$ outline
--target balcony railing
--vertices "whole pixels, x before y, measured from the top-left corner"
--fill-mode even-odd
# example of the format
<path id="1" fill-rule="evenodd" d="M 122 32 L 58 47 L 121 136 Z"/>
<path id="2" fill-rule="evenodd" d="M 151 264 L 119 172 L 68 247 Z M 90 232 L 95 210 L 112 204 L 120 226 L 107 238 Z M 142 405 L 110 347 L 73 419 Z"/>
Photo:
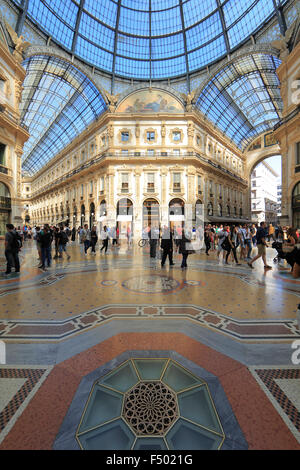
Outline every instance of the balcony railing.
<path id="1" fill-rule="evenodd" d="M 81 165 L 70 172 L 61 177 L 46 185 L 42 188 L 34 192 L 31 197 L 32 198 L 48 190 L 53 188 L 53 186 L 59 185 L 75 175 L 88 168 L 95 164 L 100 162 L 107 158 L 113 157 L 118 158 L 122 158 L 122 155 L 119 153 L 112 153 L 108 152 L 101 155 Z M 217 164 L 197 153 L 190 152 L 186 152 L 185 154 L 180 155 L 180 158 L 187 157 L 193 157 L 220 170 L 225 173 L 229 175 L 236 180 L 245 183 L 245 179 L 242 178 L 221 165 Z M 156 158 L 163 157 L 177 158 L 179 157 L 174 157 L 173 153 L 169 152 L 162 152 L 154 154 Z M 126 158 L 131 157 L 139 158 L 133 153 L 126 154 Z M 143 158 L 147 157 L 147 154 L 142 155 Z"/>

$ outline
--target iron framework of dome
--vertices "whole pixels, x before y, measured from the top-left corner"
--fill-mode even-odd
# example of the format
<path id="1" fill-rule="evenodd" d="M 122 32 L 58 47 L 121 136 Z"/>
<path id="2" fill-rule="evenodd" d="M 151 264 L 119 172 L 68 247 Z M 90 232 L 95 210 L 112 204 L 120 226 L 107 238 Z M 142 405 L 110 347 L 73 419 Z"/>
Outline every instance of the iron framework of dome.
<path id="1" fill-rule="evenodd" d="M 192 73 L 217 61 L 237 48 L 256 32 L 270 19 L 276 15 L 280 17 L 279 11 L 288 0 L 103 0 L 99 1 L 91 0 L 12 0 L 20 7 L 22 12 L 57 43 L 67 50 L 87 63 L 113 75 L 129 78 L 152 80 L 170 78 Z"/>

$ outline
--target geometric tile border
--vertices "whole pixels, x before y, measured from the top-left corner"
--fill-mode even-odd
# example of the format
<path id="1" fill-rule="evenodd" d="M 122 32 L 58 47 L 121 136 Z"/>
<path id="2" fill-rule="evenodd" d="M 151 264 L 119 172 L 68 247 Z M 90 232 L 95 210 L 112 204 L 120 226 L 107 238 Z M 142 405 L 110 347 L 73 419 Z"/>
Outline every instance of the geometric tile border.
<path id="1" fill-rule="evenodd" d="M 54 366 L 32 366 L 29 368 L 14 366 L 0 366 L 0 378 L 10 380 L 10 379 L 21 378 L 27 379 L 24 383 L 7 404 L 4 409 L 0 410 L 0 444 L 6 436 L 30 401 L 42 384 Z"/>
<path id="2" fill-rule="evenodd" d="M 0 340 L 56 341 L 63 340 L 112 320 L 156 319 L 173 320 L 187 319 L 198 325 L 226 335 L 241 341 L 248 341 L 253 340 L 261 342 L 270 341 L 285 341 L 299 339 L 300 335 L 296 320 L 238 320 L 211 310 L 201 308 L 195 305 L 165 305 L 161 306 L 155 305 L 108 304 L 64 320 L 0 320 Z"/>
<path id="3" fill-rule="evenodd" d="M 297 409 L 284 392 L 276 381 L 276 379 L 283 379 L 287 380 L 292 379 L 299 379 L 299 390 L 300 388 L 300 366 L 290 367 L 274 366 L 262 369 L 261 367 L 251 366 L 249 369 L 258 383 L 264 391 L 299 443 L 300 443 L 300 410 Z"/>

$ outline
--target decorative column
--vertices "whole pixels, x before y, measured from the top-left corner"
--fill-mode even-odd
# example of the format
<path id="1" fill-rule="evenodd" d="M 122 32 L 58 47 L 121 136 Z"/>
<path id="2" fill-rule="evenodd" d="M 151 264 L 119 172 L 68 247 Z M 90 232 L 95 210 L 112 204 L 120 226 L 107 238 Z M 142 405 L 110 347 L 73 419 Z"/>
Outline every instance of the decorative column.
<path id="1" fill-rule="evenodd" d="M 106 180 L 107 188 L 106 195 L 107 193 L 107 224 L 110 226 L 114 226 L 116 223 L 116 209 L 114 203 L 114 184 L 115 172 L 112 168 L 108 168 L 107 176 Z"/>
<path id="2" fill-rule="evenodd" d="M 165 152 L 166 151 L 165 147 L 166 129 L 165 123 L 166 122 L 162 121 L 161 126 L 161 131 L 162 147 L 162 152 Z"/>
<path id="3" fill-rule="evenodd" d="M 168 202 L 167 186 L 167 182 L 168 168 L 166 167 L 161 167 L 161 173 L 160 171 L 161 179 L 161 201 L 160 214 L 162 226 L 164 225 L 168 225 L 169 220 L 168 211 L 168 205 L 167 200 Z"/>
<path id="4" fill-rule="evenodd" d="M 188 146 L 190 147 L 189 151 L 191 151 L 193 150 L 194 136 L 195 129 L 194 128 L 194 124 L 191 122 L 189 122 L 188 125 L 188 131 L 187 129 L 188 137 Z"/>
<path id="5" fill-rule="evenodd" d="M 133 229 L 134 231 L 133 236 L 134 234 L 134 239 L 138 239 L 141 238 L 142 234 L 143 216 L 143 209 L 141 197 L 141 190 L 140 192 L 141 186 L 140 180 L 141 178 L 141 170 L 137 167 L 134 172 L 135 184 L 135 191 L 136 195 L 135 202 L 133 209 L 134 225 Z"/>

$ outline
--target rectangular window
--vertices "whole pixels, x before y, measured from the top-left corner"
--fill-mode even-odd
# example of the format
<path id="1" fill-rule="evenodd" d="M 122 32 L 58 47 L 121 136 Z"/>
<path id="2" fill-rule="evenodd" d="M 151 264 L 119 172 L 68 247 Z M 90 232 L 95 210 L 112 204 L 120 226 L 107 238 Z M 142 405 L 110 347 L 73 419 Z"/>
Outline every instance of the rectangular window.
<path id="1" fill-rule="evenodd" d="M 90 194 L 93 194 L 93 181 L 90 181 Z"/>
<path id="2" fill-rule="evenodd" d="M 5 145 L 1 143 L 0 144 L 0 165 L 6 166 L 5 165 L 5 151 L 6 145 Z"/>
<path id="3" fill-rule="evenodd" d="M 121 141 L 124 142 L 128 142 L 129 140 L 129 132 L 122 132 L 121 135 Z"/>
<path id="4" fill-rule="evenodd" d="M 84 195 L 84 186 L 85 185 L 81 184 L 81 197 L 85 196 Z"/>
<path id="5" fill-rule="evenodd" d="M 147 141 L 155 141 L 155 132 L 153 131 L 147 131 Z"/>
<path id="6" fill-rule="evenodd" d="M 154 185 L 155 187 L 154 182 L 154 173 L 148 173 L 147 176 L 147 191 L 150 192 L 154 192 Z"/>
<path id="7" fill-rule="evenodd" d="M 300 142 L 299 142 L 297 143 L 296 144 L 296 165 L 300 165 Z"/>
<path id="8" fill-rule="evenodd" d="M 173 191 L 175 192 L 177 191 L 178 193 L 181 189 L 181 174 L 179 173 L 174 173 L 173 176 Z"/>
<path id="9" fill-rule="evenodd" d="M 176 156 L 180 156 L 180 150 L 178 149 L 174 149 L 173 151 L 173 155 Z"/>
<path id="10" fill-rule="evenodd" d="M 179 131 L 174 131 L 173 134 L 173 141 L 177 142 L 181 140 L 181 132 Z"/>
<path id="11" fill-rule="evenodd" d="M 104 177 L 102 177 L 104 176 L 100 177 L 100 191 L 104 191 Z"/>
<path id="12" fill-rule="evenodd" d="M 124 192 L 128 192 L 128 173 L 122 173 L 121 178 L 121 191 Z"/>
<path id="13" fill-rule="evenodd" d="M 198 175 L 197 179 L 198 193 L 201 193 L 202 189 L 201 178 L 202 177 Z"/>
<path id="14" fill-rule="evenodd" d="M 154 149 L 148 149 L 147 152 L 147 156 L 150 156 L 151 157 L 155 155 L 155 153 Z"/>
<path id="15" fill-rule="evenodd" d="M 123 156 L 128 156 L 128 149 L 124 149 L 121 151 L 122 155 Z"/>

